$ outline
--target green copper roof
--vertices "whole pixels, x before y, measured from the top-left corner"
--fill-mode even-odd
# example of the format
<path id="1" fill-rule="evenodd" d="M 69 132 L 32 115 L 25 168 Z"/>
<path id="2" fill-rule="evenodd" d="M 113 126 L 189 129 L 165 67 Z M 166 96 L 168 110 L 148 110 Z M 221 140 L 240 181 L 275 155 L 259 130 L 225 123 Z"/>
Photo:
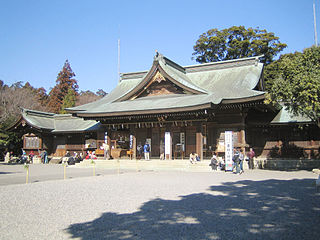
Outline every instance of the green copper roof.
<path id="1" fill-rule="evenodd" d="M 307 123 L 312 121 L 310 119 L 303 116 L 299 115 L 298 116 L 294 115 L 288 111 L 285 107 L 283 107 L 276 116 L 271 122 L 271 124 L 275 125 L 278 124 L 296 123 Z"/>
<path id="2" fill-rule="evenodd" d="M 41 129 L 45 129 L 51 132 L 57 133 L 62 132 L 80 132 L 97 130 L 100 126 L 100 123 L 92 120 L 88 121 L 83 120 L 83 119 L 78 117 L 74 117 L 70 114 L 57 114 L 45 112 L 35 111 L 26 109 L 22 109 L 22 118 L 30 125 L 37 128 Z"/>
<path id="3" fill-rule="evenodd" d="M 222 104 L 226 101 L 229 102 L 244 102 L 259 99 L 263 99 L 265 93 L 256 89 L 263 89 L 261 82 L 261 77 L 263 69 L 263 64 L 259 62 L 259 57 L 255 57 L 189 66 L 183 67 L 160 54 L 157 54 L 149 71 L 122 74 L 121 81 L 115 89 L 105 97 L 95 102 L 73 108 L 67 109 L 70 113 L 75 113 L 79 116 L 102 116 L 132 114 L 137 114 L 145 112 L 151 113 L 170 111 L 182 111 L 190 109 L 203 108 L 207 108 L 213 105 Z M 136 98 L 131 98 L 136 93 L 143 90 L 151 80 L 157 70 L 174 84 L 186 90 L 187 94 L 173 94 L 157 96 L 152 96 Z"/>

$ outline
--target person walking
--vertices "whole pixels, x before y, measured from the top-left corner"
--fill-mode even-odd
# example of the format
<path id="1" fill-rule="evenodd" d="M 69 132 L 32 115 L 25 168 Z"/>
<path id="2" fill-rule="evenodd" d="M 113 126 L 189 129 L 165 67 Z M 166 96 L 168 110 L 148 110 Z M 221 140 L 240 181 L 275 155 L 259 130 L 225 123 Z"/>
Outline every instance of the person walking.
<path id="1" fill-rule="evenodd" d="M 146 142 L 144 146 L 144 152 L 145 160 L 149 161 L 150 159 L 150 147 L 149 143 Z"/>

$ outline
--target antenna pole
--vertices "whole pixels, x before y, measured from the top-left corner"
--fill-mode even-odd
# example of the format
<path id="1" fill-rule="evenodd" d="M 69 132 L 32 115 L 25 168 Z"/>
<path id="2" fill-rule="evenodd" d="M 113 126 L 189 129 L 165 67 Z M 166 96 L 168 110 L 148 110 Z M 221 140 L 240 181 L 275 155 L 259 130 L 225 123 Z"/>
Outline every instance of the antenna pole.
<path id="1" fill-rule="evenodd" d="M 120 37 L 118 40 L 118 80 L 120 84 Z"/>
<path id="2" fill-rule="evenodd" d="M 316 3 L 313 3 L 313 7 L 314 21 L 314 31 L 315 37 L 314 35 L 315 43 L 316 48 L 318 46 L 317 35 L 316 19 L 315 4 Z"/>

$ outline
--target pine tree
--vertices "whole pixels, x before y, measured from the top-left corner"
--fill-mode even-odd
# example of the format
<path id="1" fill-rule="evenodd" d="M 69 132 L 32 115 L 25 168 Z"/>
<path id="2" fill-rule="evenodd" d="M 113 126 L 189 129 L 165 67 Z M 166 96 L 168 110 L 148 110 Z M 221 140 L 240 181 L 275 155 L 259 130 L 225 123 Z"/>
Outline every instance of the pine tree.
<path id="1" fill-rule="evenodd" d="M 63 102 L 65 97 L 68 93 L 69 90 L 72 91 L 75 96 L 77 96 L 78 86 L 77 81 L 78 80 L 74 79 L 75 75 L 71 68 L 69 63 L 67 59 L 62 69 L 58 74 L 55 87 L 50 91 L 49 96 L 49 100 L 48 105 L 51 111 L 55 113 L 59 113 L 61 111 Z"/>

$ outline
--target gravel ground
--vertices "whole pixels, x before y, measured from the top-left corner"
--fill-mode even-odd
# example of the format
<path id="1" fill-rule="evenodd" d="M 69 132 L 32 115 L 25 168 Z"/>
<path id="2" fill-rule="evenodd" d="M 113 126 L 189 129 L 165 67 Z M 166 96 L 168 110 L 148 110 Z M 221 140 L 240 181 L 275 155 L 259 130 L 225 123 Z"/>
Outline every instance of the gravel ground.
<path id="1" fill-rule="evenodd" d="M 0 239 L 145 239 L 319 239 L 318 235 L 320 223 L 320 192 L 315 192 L 315 181 L 317 175 L 307 171 L 285 172 L 259 170 L 247 171 L 241 175 L 221 172 L 203 173 L 177 172 L 128 172 L 120 174 L 111 174 L 94 177 L 87 177 L 12 185 L 0 186 Z"/>
<path id="2" fill-rule="evenodd" d="M 29 164 L 29 177 L 28 182 L 33 183 L 54 180 L 60 180 L 64 179 L 64 170 L 62 165 L 54 164 L 45 164 L 47 165 L 39 164 Z M 22 184 L 26 182 L 26 171 L 22 164 L 13 165 L 1 164 L 0 162 L 0 185 Z M 66 179 L 70 179 L 82 177 L 86 177 L 93 176 L 93 167 L 79 168 L 72 166 L 68 166 L 66 169 Z M 118 169 L 107 169 L 95 168 L 95 175 L 106 175 L 118 173 Z M 121 170 L 121 172 L 135 172 L 135 170 Z"/>

